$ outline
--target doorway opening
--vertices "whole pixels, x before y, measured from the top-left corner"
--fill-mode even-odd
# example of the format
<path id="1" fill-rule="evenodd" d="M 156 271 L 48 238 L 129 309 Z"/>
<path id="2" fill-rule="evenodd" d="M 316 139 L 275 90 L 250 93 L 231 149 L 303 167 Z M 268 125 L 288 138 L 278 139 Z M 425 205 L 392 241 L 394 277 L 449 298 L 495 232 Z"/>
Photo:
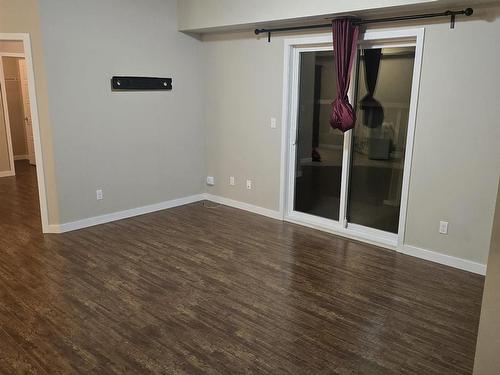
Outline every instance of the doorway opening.
<path id="1" fill-rule="evenodd" d="M 336 78 L 334 72 L 334 53 L 330 35 L 304 38 L 288 41 L 285 45 L 288 58 L 288 90 L 287 108 L 288 140 L 284 219 L 290 221 L 392 248 L 403 246 L 415 123 L 423 39 L 423 29 L 390 31 L 367 32 L 359 44 L 356 62 L 353 70 L 349 97 L 357 116 L 355 128 L 345 133 L 330 127 L 329 118 L 332 103 L 336 94 Z"/>
<path id="2" fill-rule="evenodd" d="M 39 228 L 44 232 L 48 232 L 48 220 L 38 118 L 30 40 L 28 34 L 0 34 L 0 188 L 1 192 L 0 207 L 2 214 L 0 225 L 5 228 L 14 227 L 21 224 Z"/>

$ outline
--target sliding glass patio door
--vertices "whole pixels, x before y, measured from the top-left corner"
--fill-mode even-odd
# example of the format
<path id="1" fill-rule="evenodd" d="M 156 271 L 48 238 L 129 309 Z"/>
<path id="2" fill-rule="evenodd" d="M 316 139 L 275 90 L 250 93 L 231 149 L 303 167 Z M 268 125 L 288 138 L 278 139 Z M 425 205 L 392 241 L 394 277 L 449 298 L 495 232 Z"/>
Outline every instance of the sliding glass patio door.
<path id="1" fill-rule="evenodd" d="M 408 178 L 408 147 L 412 148 L 412 134 L 409 125 L 417 91 L 413 90 L 417 70 L 415 69 L 416 41 L 393 42 L 382 40 L 378 41 L 361 42 L 351 82 L 350 101 L 356 110 L 357 118 L 355 129 L 345 133 L 330 127 L 329 120 L 331 104 L 336 95 L 336 79 L 333 66 L 333 51 L 329 44 L 294 48 L 292 70 L 290 118 L 291 122 L 289 155 L 288 204 L 286 216 L 288 220 L 344 233 L 395 246 L 402 227 L 402 217 L 405 213 L 405 191 Z"/>

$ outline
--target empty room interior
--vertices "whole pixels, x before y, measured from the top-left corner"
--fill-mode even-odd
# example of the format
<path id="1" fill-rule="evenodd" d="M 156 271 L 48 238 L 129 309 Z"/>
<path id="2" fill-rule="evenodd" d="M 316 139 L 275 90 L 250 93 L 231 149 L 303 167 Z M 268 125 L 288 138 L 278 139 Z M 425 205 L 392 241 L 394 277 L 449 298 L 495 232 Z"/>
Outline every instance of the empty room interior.
<path id="1" fill-rule="evenodd" d="M 257 0 L 0 0 L 0 374 L 338 374 L 499 375 L 500 371 L 500 127 L 499 113 L 500 1 L 406 0 Z"/>

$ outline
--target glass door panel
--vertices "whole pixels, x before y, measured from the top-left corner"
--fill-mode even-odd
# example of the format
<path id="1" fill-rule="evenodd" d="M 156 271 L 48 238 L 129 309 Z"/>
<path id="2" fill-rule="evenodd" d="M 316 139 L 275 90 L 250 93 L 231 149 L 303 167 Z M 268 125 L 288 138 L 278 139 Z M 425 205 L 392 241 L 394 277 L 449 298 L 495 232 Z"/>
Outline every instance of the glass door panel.
<path id="1" fill-rule="evenodd" d="M 336 92 L 336 80 L 333 67 L 333 51 L 328 51 L 300 52 L 298 118 L 297 125 L 295 178 L 294 183 L 294 210 L 313 215 L 338 221 L 340 208 L 341 192 L 342 164 L 344 137 L 341 132 L 330 127 L 329 118 L 330 108 Z"/>
<path id="2" fill-rule="evenodd" d="M 392 233 L 398 232 L 405 153 L 415 54 L 415 47 L 388 47 L 386 48 L 371 48 L 363 49 L 359 52 L 356 76 L 356 103 L 357 122 L 353 132 L 348 204 L 348 222 Z"/>

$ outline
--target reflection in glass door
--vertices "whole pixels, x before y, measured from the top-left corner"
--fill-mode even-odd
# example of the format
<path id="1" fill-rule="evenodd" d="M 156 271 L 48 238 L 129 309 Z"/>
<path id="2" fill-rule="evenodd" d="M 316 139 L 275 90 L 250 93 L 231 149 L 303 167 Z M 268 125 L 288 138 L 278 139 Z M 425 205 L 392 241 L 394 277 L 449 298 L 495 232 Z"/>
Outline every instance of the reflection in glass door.
<path id="1" fill-rule="evenodd" d="M 348 212 L 348 222 L 392 233 L 398 233 L 402 185 L 413 73 L 415 54 L 415 47 L 370 48 L 361 50 L 358 55 L 357 83 L 355 108 L 357 113 L 357 120 L 352 139 L 352 153 L 349 187 Z"/>
<path id="2" fill-rule="evenodd" d="M 344 136 L 341 132 L 331 129 L 329 122 L 330 107 L 336 93 L 336 78 L 334 72 L 332 51 L 300 52 L 299 95 L 296 147 L 295 189 L 294 210 L 300 212 L 338 221 L 340 208 L 342 164 Z"/>

